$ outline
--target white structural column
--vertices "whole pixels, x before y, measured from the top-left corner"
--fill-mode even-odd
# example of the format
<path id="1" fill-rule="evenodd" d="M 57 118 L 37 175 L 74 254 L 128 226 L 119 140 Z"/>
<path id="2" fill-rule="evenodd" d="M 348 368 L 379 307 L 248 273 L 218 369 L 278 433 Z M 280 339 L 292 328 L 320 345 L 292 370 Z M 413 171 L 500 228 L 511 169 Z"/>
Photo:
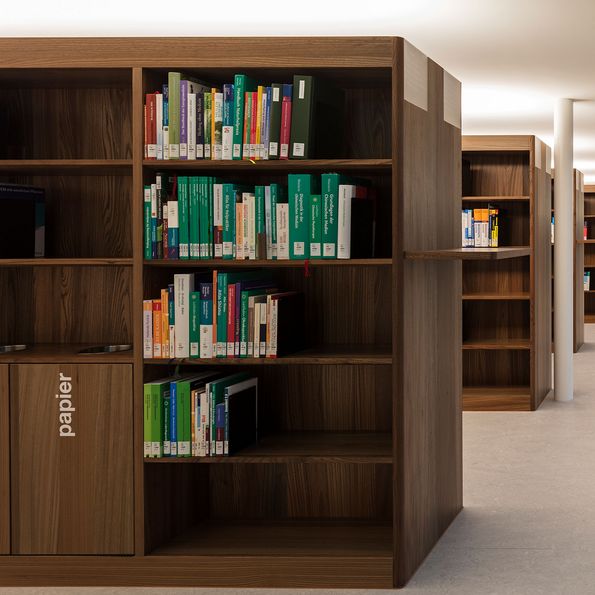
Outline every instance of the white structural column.
<path id="1" fill-rule="evenodd" d="M 555 169 L 554 192 L 555 226 L 554 241 L 554 340 L 555 344 L 554 361 L 554 395 L 556 401 L 569 401 L 573 399 L 573 259 L 575 238 L 573 216 L 574 189 L 573 178 L 573 101 L 569 99 L 559 99 L 556 104 L 554 120 L 554 163 Z"/>

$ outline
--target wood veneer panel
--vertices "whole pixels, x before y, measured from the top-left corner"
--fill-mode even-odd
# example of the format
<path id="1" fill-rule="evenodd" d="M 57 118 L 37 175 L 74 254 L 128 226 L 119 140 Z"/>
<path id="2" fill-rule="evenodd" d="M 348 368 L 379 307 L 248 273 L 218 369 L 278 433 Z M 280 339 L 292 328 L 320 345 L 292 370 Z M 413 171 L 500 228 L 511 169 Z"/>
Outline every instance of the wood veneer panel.
<path id="1" fill-rule="evenodd" d="M 463 294 L 488 293 L 507 295 L 513 293 L 529 293 L 530 289 L 529 272 L 529 259 L 525 257 L 500 261 L 483 261 L 479 262 L 467 261 L 463 263 Z"/>
<path id="2" fill-rule="evenodd" d="M 483 152 L 530 151 L 532 147 L 532 136 L 528 135 L 465 135 L 462 139 L 462 150 L 466 151 Z"/>
<path id="3" fill-rule="evenodd" d="M 133 554 L 132 409 L 131 387 L 132 370 L 130 365 L 16 364 L 10 368 L 11 432 L 12 552 L 17 554 Z M 60 436 L 59 408 L 63 402 L 53 396 L 59 391 L 71 394 L 70 404 L 74 407 L 71 424 L 73 437 Z M 70 378 L 70 392 L 60 388 L 63 377 Z"/>
<path id="4" fill-rule="evenodd" d="M 463 391 L 463 404 L 466 411 L 530 411 L 532 407 L 531 390 L 527 387 L 489 387 L 482 386 L 478 387 L 466 387 Z"/>
<path id="5" fill-rule="evenodd" d="M 0 554 L 10 554 L 11 548 L 10 532 L 11 528 L 10 497 L 10 420 L 9 377 L 9 365 L 0 365 Z"/>
<path id="6" fill-rule="evenodd" d="M 501 341 L 523 339 L 528 341 L 530 337 L 530 305 L 528 300 L 518 301 L 465 301 L 463 305 L 463 344 L 484 341 Z"/>
<path id="7" fill-rule="evenodd" d="M 393 132 L 398 137 L 392 153 L 402 157 L 395 172 L 392 185 L 400 201 L 394 222 L 393 254 L 398 255 L 397 268 L 403 271 L 402 277 L 397 275 L 393 284 L 396 338 L 394 342 L 401 364 L 394 367 L 393 382 L 398 386 L 394 413 L 395 439 L 395 585 L 403 586 L 462 507 L 461 426 L 461 376 L 460 359 L 446 356 L 461 349 L 461 262 L 403 261 L 403 251 L 419 251 L 459 247 L 460 242 L 461 150 L 460 130 L 443 121 L 443 71 L 428 59 L 428 112 L 405 101 L 402 106 L 393 106 Z M 401 44 L 396 40 L 395 79 L 402 70 Z M 435 214 L 429 218 L 420 217 L 419 212 Z M 401 78 L 393 95 L 399 97 Z"/>
<path id="8" fill-rule="evenodd" d="M 38 363 L 42 364 L 51 363 L 132 363 L 133 359 L 133 351 L 127 351 L 108 353 L 100 353 L 86 354 L 80 353 L 81 350 L 90 347 L 97 346 L 97 343 L 69 344 L 56 343 L 54 344 L 43 344 L 38 344 L 28 345 L 27 349 L 22 351 L 17 351 L 0 354 L 0 363 Z"/>
<path id="9" fill-rule="evenodd" d="M 507 350 L 500 349 L 496 350 L 463 350 L 463 387 L 499 387 L 522 386 L 526 387 L 527 392 L 530 392 L 530 351 L 526 349 Z"/>
<path id="10" fill-rule="evenodd" d="M 211 171 L 226 172 L 229 176 L 236 172 L 255 171 L 275 172 L 279 171 L 291 173 L 295 171 L 316 172 L 340 171 L 355 172 L 366 172 L 382 170 L 390 170 L 392 166 L 392 159 L 372 158 L 351 158 L 349 159 L 323 159 L 301 160 L 268 160 L 254 162 L 245 160 L 235 161 L 213 161 L 207 160 L 185 161 L 165 161 L 147 160 L 143 161 L 144 168 L 148 170 L 160 171 L 181 170 Z M 374 152 L 384 155 L 390 154 L 383 148 Z M 381 141 L 382 148 L 385 141 Z"/>
<path id="11" fill-rule="evenodd" d="M 528 170 L 529 152 L 524 153 L 475 153 L 465 152 L 463 158 L 465 163 L 463 181 L 463 192 L 465 196 L 526 196 L 530 194 Z"/>
<path id="12" fill-rule="evenodd" d="M 405 251 L 405 258 L 412 260 L 500 260 L 519 257 L 526 256 L 530 253 L 530 248 L 525 246 L 517 246 L 513 247 L 475 248 L 455 248 L 435 250 L 411 251 Z"/>

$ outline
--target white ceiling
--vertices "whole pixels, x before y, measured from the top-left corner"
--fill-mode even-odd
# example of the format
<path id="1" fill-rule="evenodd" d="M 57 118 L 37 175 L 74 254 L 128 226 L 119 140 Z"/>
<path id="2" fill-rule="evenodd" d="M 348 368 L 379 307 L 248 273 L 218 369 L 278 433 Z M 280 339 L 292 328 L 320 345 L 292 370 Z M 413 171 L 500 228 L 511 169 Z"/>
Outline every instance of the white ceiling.
<path id="1" fill-rule="evenodd" d="M 555 97 L 567 97 L 583 100 L 575 106 L 575 166 L 585 173 L 587 182 L 595 183 L 595 101 L 595 76 L 593 65 L 595 54 L 595 0 L 405 0 L 353 2 L 346 1 L 300 0 L 296 3 L 279 0 L 227 0 L 215 2 L 192 0 L 105 0 L 93 4 L 76 0 L 30 0 L 18 3 L 0 0 L 0 36 L 69 36 L 168 35 L 402 35 L 463 81 L 463 132 L 471 134 L 494 133 L 537 134 L 551 145 L 553 141 L 553 108 Z"/>

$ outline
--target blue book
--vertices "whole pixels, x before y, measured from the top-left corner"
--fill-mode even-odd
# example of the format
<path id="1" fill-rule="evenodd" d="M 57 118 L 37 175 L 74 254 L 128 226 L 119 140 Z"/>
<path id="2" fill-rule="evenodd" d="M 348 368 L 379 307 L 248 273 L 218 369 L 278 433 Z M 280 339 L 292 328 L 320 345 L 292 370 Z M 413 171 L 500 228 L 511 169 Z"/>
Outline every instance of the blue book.
<path id="1" fill-rule="evenodd" d="M 177 382 L 173 380 L 170 384 L 170 456 L 177 456 L 177 386 Z"/>
<path id="2" fill-rule="evenodd" d="M 234 129 L 234 84 L 223 84 L 223 107 L 222 130 L 222 160 L 232 160 Z"/>

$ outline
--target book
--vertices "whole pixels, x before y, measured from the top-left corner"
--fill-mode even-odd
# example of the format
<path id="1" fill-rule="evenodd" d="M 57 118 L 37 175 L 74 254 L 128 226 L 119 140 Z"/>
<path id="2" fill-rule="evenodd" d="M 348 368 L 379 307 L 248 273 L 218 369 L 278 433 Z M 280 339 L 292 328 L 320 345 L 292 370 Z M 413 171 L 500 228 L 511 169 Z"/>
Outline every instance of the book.
<path id="1" fill-rule="evenodd" d="M 267 295 L 267 334 L 266 357 L 277 358 L 302 349 L 304 345 L 304 297 L 302 293 L 290 292 L 275 293 Z"/>
<path id="2" fill-rule="evenodd" d="M 222 160 L 231 160 L 233 152 L 234 124 L 233 126 L 235 113 L 234 106 L 234 84 L 223 84 L 223 111 L 222 134 Z"/>
<path id="3" fill-rule="evenodd" d="M 213 347 L 213 283 L 200 283 L 200 350 L 199 357 L 205 359 L 214 358 Z"/>
<path id="4" fill-rule="evenodd" d="M 168 223 L 167 235 L 168 251 L 167 251 L 169 259 L 179 259 L 179 226 L 178 211 L 177 188 L 177 176 L 172 176 L 172 184 L 168 192 L 167 201 Z"/>
<path id="5" fill-rule="evenodd" d="M 257 442 L 258 438 L 258 381 L 256 377 L 228 384 L 224 389 L 224 417 L 223 440 L 223 455 L 232 455 Z M 219 434 L 217 434 L 217 447 L 219 444 Z"/>
<path id="6" fill-rule="evenodd" d="M 153 358 L 162 358 L 162 350 L 161 332 L 162 328 L 161 313 L 161 300 L 154 299 L 152 304 L 153 316 Z"/>
<path id="7" fill-rule="evenodd" d="M 288 174 L 289 231 L 289 255 L 290 259 L 308 259 L 310 255 L 309 247 L 310 207 L 310 196 L 318 191 L 318 177 L 311 174 L 300 174 Z"/>
<path id="8" fill-rule="evenodd" d="M 187 126 L 188 130 L 187 135 L 187 160 L 196 160 L 196 104 L 197 92 L 190 92 L 188 95 L 188 114 L 187 119 L 188 123 Z"/>
<path id="9" fill-rule="evenodd" d="M 205 155 L 204 138 L 204 92 L 198 92 L 196 95 L 196 159 L 204 159 Z"/>
<path id="10" fill-rule="evenodd" d="M 158 92 L 155 95 L 155 102 L 156 134 L 156 160 L 163 160 L 163 95 Z"/>
<path id="11" fill-rule="evenodd" d="M 169 358 L 170 349 L 169 340 L 169 311 L 168 300 L 169 298 L 167 289 L 161 289 L 161 346 L 161 357 L 165 358 Z"/>
<path id="12" fill-rule="evenodd" d="M 254 233 L 255 255 L 255 259 L 267 259 L 267 254 L 266 218 L 265 209 L 265 187 L 261 185 L 257 185 L 254 189 Z"/>
<path id="13" fill-rule="evenodd" d="M 168 313 L 169 335 L 169 358 L 175 358 L 175 308 L 174 283 L 168 285 Z"/>
<path id="14" fill-rule="evenodd" d="M 222 137 L 223 115 L 223 94 L 215 89 L 212 90 L 213 102 L 212 112 L 213 116 L 212 133 L 212 142 L 211 159 L 218 160 L 222 160 L 223 156 Z"/>
<path id="15" fill-rule="evenodd" d="M 169 143 L 169 159 L 179 159 L 180 155 L 180 93 L 181 73 L 177 72 L 168 72 L 168 85 L 169 97 L 168 101 Z"/>
<path id="16" fill-rule="evenodd" d="M 188 176 L 188 201 L 189 205 L 188 214 L 188 225 L 189 231 L 188 235 L 189 243 L 189 259 L 200 259 L 200 211 L 199 180 L 198 176 Z"/>
<path id="17" fill-rule="evenodd" d="M 293 85 L 289 84 L 283 84 L 282 89 L 282 99 L 281 114 L 279 156 L 280 159 L 288 159 L 289 155 L 290 139 L 292 123 L 292 105 Z"/>
<path id="18" fill-rule="evenodd" d="M 178 255 L 179 259 L 188 259 L 190 255 L 189 220 L 189 197 L 188 176 L 178 176 L 178 199 L 177 203 L 178 207 L 178 240 L 179 244 Z"/>
<path id="19" fill-rule="evenodd" d="M 235 257 L 236 217 L 236 184 L 222 183 L 222 259 L 232 259 Z"/>
<path id="20" fill-rule="evenodd" d="M 321 200 L 321 194 L 312 194 L 310 198 L 309 236 L 310 252 L 310 259 L 317 259 L 322 258 L 322 223 Z"/>
<path id="21" fill-rule="evenodd" d="M 276 260 L 287 260 L 290 258 L 289 239 L 289 206 L 287 197 L 282 194 L 277 196 L 276 208 L 277 250 Z"/>
<path id="22" fill-rule="evenodd" d="M 245 107 L 245 101 L 246 93 L 255 90 L 256 84 L 254 80 L 244 74 L 236 74 L 234 77 L 234 83 L 233 87 L 234 93 L 234 104 L 233 109 L 234 113 L 233 124 L 233 135 L 232 158 L 236 160 L 242 159 L 244 155 L 244 137 Z"/>
<path id="23" fill-rule="evenodd" d="M 268 159 L 279 159 L 281 120 L 282 97 L 283 85 L 279 83 L 273 83 L 271 86 L 271 99 L 269 103 L 270 111 L 269 119 L 268 142 Z"/>
<path id="24" fill-rule="evenodd" d="M 590 271 L 585 271 L 584 274 L 584 291 L 590 291 Z"/>
<path id="25" fill-rule="evenodd" d="M 144 259 L 147 260 L 152 259 L 152 213 L 151 190 L 150 185 L 144 185 L 144 213 L 143 217 L 144 221 Z M 4 255 L 4 250 L 2 250 L 2 254 Z M 19 220 L 23 218 L 19 218 Z"/>
<path id="26" fill-rule="evenodd" d="M 338 203 L 339 185 L 350 183 L 350 179 L 338 173 L 322 173 L 321 178 L 322 238 L 322 258 L 329 259 L 337 258 L 338 217 Z"/>
<path id="27" fill-rule="evenodd" d="M 255 146 L 254 159 L 259 160 L 263 159 L 262 141 L 263 121 L 263 93 L 265 88 L 261 85 L 257 85 L 256 106 L 256 112 L 255 135 Z"/>
<path id="28" fill-rule="evenodd" d="M 213 100 L 211 92 L 204 92 L 203 97 L 203 122 L 204 126 L 203 128 L 204 132 L 203 136 L 204 148 L 204 159 L 212 159 L 211 143 L 212 141 L 212 107 Z"/>
<path id="29" fill-rule="evenodd" d="M 156 126 L 156 93 L 150 93 L 146 95 L 146 133 L 145 137 L 146 151 L 146 159 L 154 160 L 157 159 Z"/>
<path id="30" fill-rule="evenodd" d="M 270 106 L 272 98 L 272 87 L 266 86 L 263 95 L 263 117 L 262 124 L 263 128 L 262 135 L 262 159 L 269 160 L 269 148 L 270 126 Z"/>
<path id="31" fill-rule="evenodd" d="M 252 108 L 252 98 L 253 94 L 250 90 L 244 93 L 244 116 L 243 131 L 242 154 L 242 160 L 249 160 L 251 157 L 250 146 L 251 130 Z"/>
<path id="32" fill-rule="evenodd" d="M 189 338 L 190 346 L 190 352 L 189 354 L 191 358 L 199 358 L 200 354 L 200 343 L 201 337 L 200 333 L 201 295 L 199 291 L 192 291 L 190 294 L 190 312 L 189 316 L 190 320 Z"/>
<path id="33" fill-rule="evenodd" d="M 158 259 L 158 240 L 157 236 L 158 220 L 158 210 L 157 199 L 156 184 L 149 184 L 149 191 L 151 199 L 151 255 L 152 259 Z"/>
<path id="34" fill-rule="evenodd" d="M 163 160 L 169 160 L 169 89 L 168 84 L 163 84 L 162 87 L 162 98 L 163 96 L 162 105 L 163 141 Z"/>
<path id="35" fill-rule="evenodd" d="M 152 396 L 150 384 L 144 384 L 143 391 L 143 454 L 144 458 L 151 458 L 152 454 L 152 427 L 151 404 L 151 398 Z"/>
<path id="36" fill-rule="evenodd" d="M 212 227 L 213 231 L 213 254 L 214 258 L 223 258 L 223 183 L 217 180 L 214 180 L 212 201 L 213 207 L 213 223 Z"/>
<path id="37" fill-rule="evenodd" d="M 255 160 L 257 159 L 257 139 L 258 117 L 258 91 L 254 91 L 251 93 L 250 108 L 250 126 L 249 155 L 250 159 Z"/>
<path id="38" fill-rule="evenodd" d="M 143 300 L 143 358 L 153 358 L 153 300 L 148 300 Z"/>
<path id="39" fill-rule="evenodd" d="M 174 310 L 175 318 L 175 358 L 188 358 L 190 355 L 190 341 L 189 337 L 190 321 L 190 295 L 194 290 L 194 274 L 174 274 L 174 286 L 175 306 Z"/>

